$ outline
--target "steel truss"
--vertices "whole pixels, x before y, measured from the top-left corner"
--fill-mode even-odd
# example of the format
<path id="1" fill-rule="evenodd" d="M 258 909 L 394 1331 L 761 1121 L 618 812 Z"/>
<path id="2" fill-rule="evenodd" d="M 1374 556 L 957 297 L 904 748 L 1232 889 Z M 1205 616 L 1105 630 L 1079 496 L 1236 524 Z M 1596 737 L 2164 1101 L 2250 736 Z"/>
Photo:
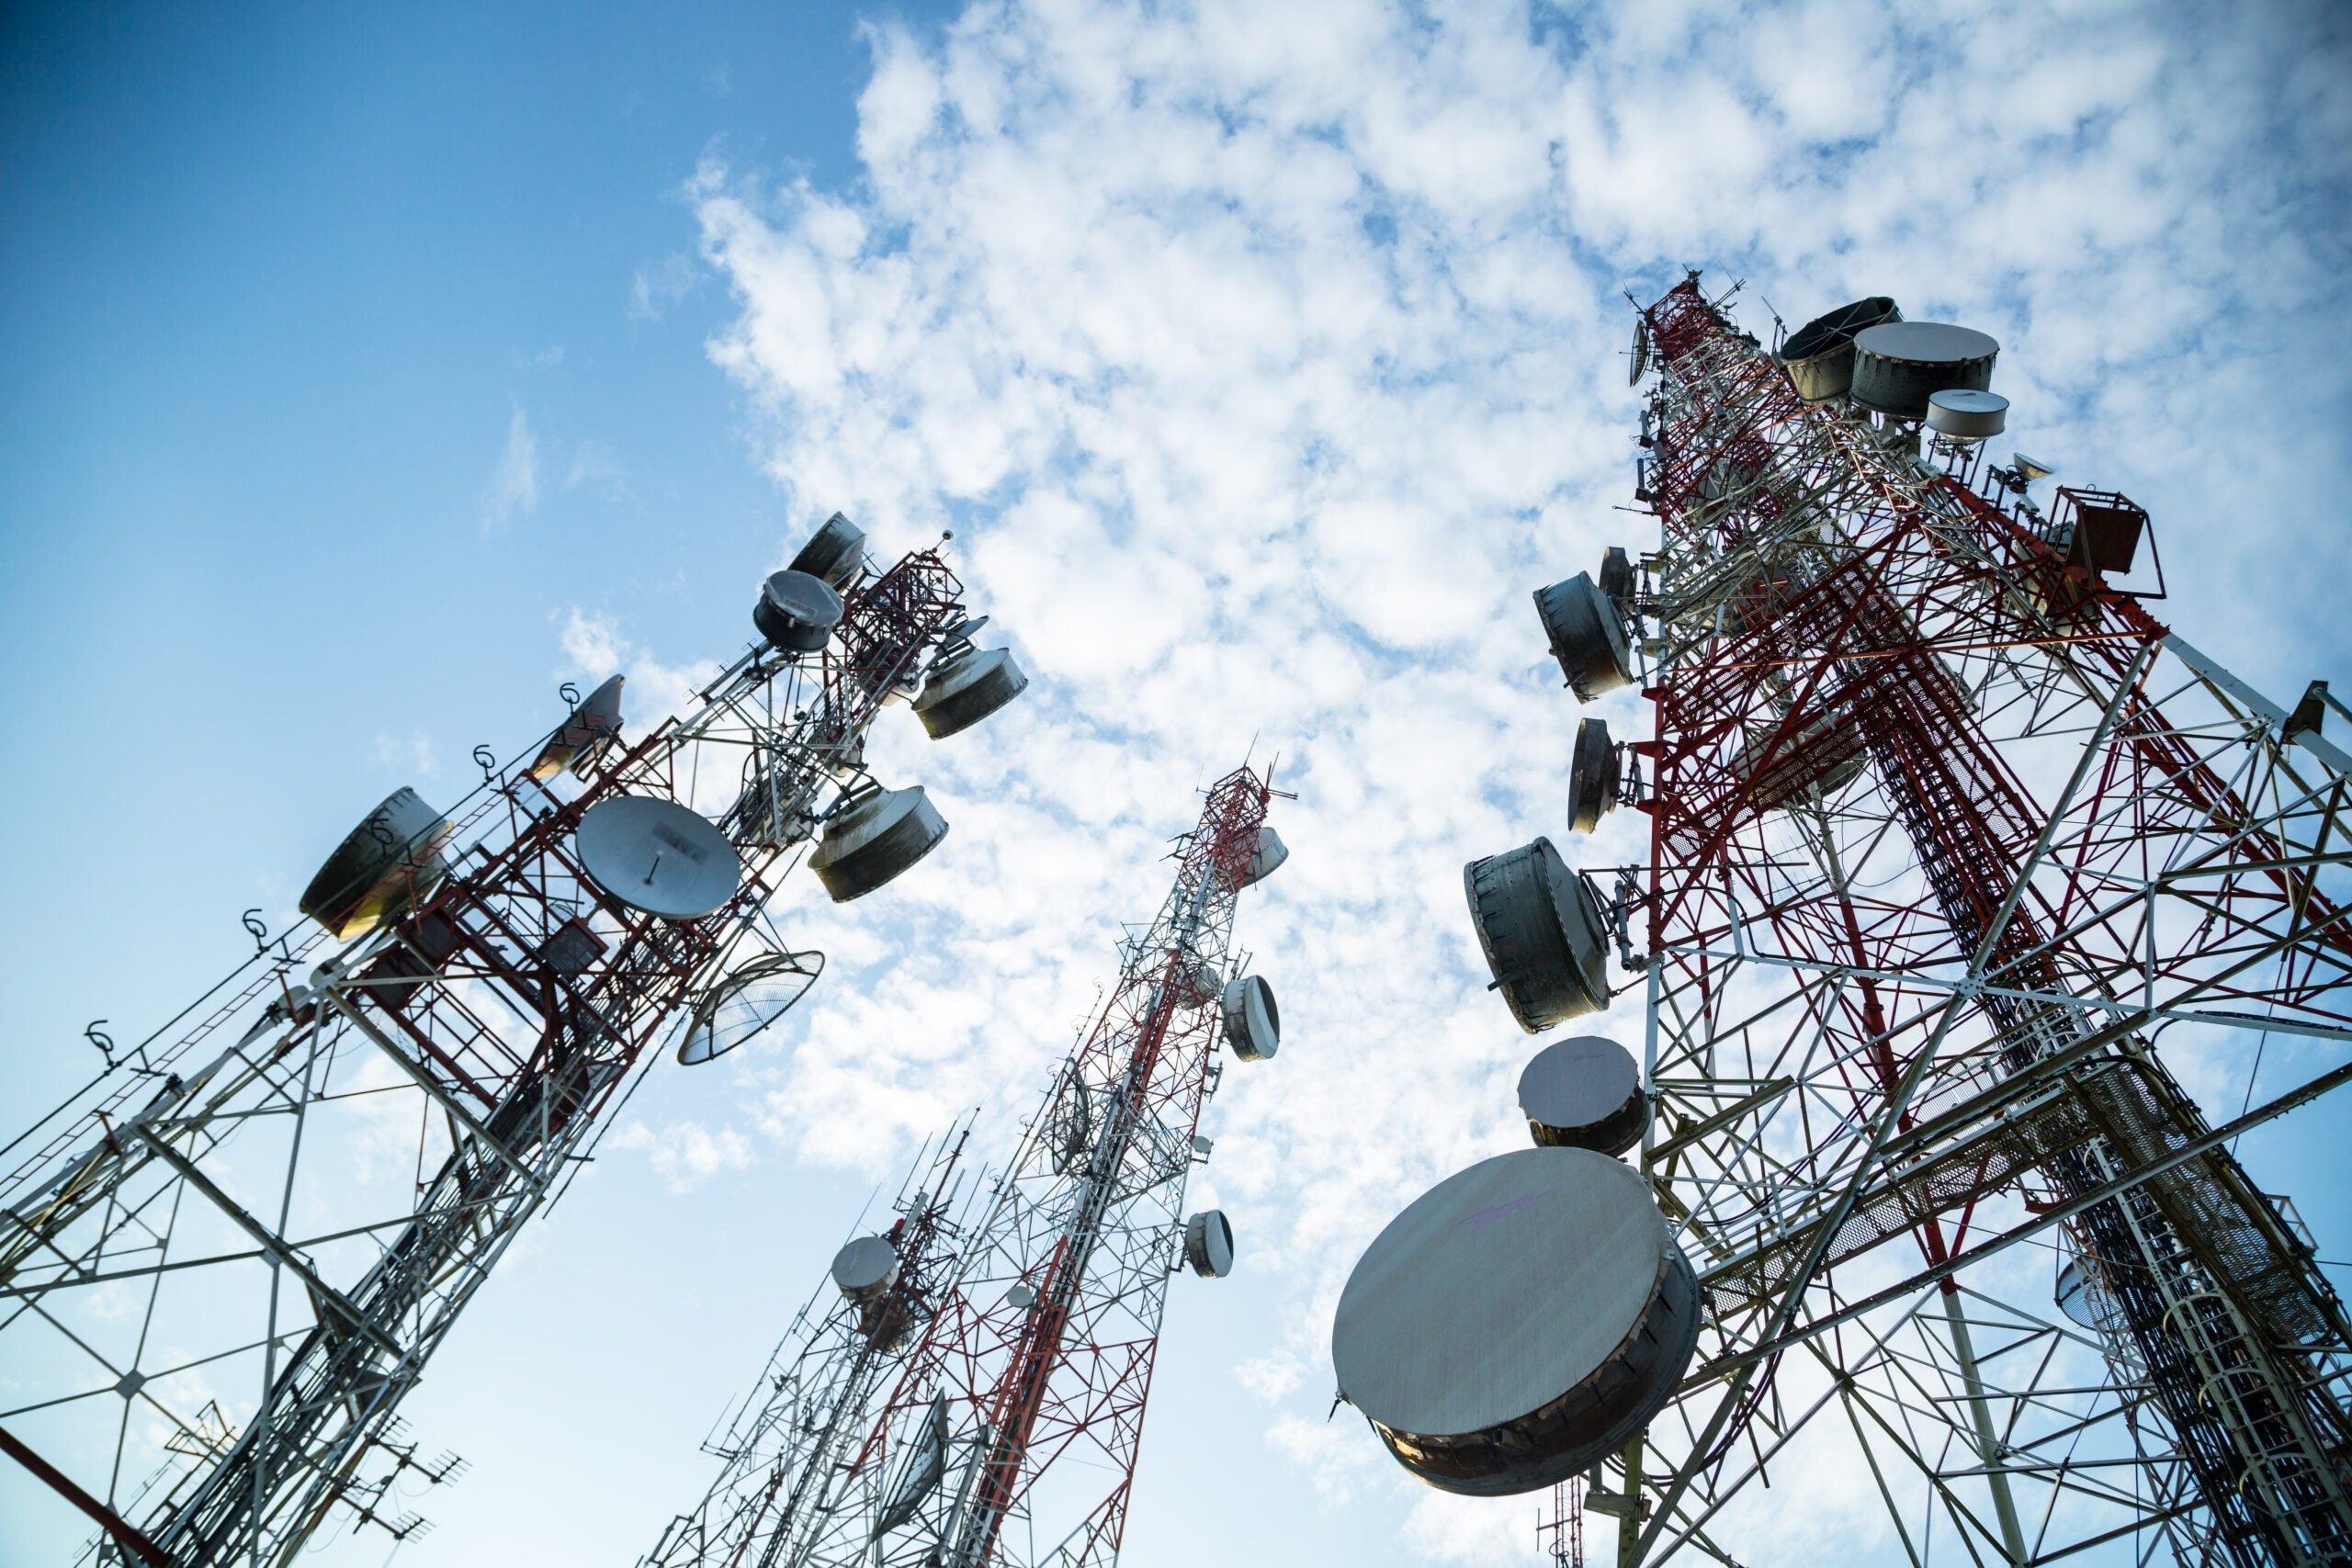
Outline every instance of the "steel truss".
<path id="1" fill-rule="evenodd" d="M 2082 1552 L 2241 1564 L 2352 1561 L 2350 1326 L 2290 1207 L 2261 1191 L 2230 1152 L 2236 1134 L 2343 1083 L 2343 1064 L 2212 1127 L 2156 1053 L 2218 1052 L 2238 1066 L 2270 1037 L 2352 1042 L 2346 756 L 2162 626 L 2133 596 L 2066 557 L 2067 503 L 2045 519 L 2011 473 L 2005 505 L 1978 493 L 1975 455 L 1842 405 L 1805 406 L 1765 350 L 1693 278 L 1641 312 L 1656 362 L 1642 486 L 1664 527 L 1628 606 L 1656 737 L 1632 746 L 1628 794 L 1652 820 L 1649 863 L 1600 878 L 1647 1004 L 1646 1070 L 1657 1111 L 1639 1158 L 1700 1272 L 1708 1322 L 1678 1399 L 1617 1461 L 1622 1562 L 1657 1560 L 1687 1547 L 1733 1562 L 1760 1481 L 1794 1482 L 1826 1451 L 1860 1456 L 1905 1557 L 2039 1563 Z M 2051 1276 L 2068 1259 L 2084 1270 L 2090 1327 L 2050 1308 Z"/>
<path id="2" fill-rule="evenodd" d="M 590 750 L 572 779 L 534 777 L 537 746 L 503 768 L 481 750 L 486 781 L 452 814 L 448 870 L 399 921 L 342 944 L 311 929 L 259 942 L 254 958 L 0 1152 L 0 1363 L 12 1396 L 0 1422 L 7 1450 L 100 1524 L 85 1559 L 160 1564 L 288 1563 L 329 1524 L 409 1529 L 370 1474 L 410 1468 L 395 1409 L 524 1224 L 562 1196 L 644 1059 L 729 973 L 781 949 L 761 913 L 846 784 L 857 782 L 865 734 L 888 696 L 910 690 L 964 614 L 960 584 L 936 552 L 918 551 L 849 591 L 837 635 L 820 656 L 753 647 L 698 695 L 699 707 L 638 739 Z M 675 798 L 720 820 L 744 867 L 740 891 L 708 918 L 672 922 L 619 904 L 584 876 L 571 841 L 586 810 L 622 793 Z"/>
<path id="3" fill-rule="evenodd" d="M 933 1313 L 933 1296 L 956 1266 L 962 1235 L 956 1220 L 962 1187 L 956 1171 L 969 1127 L 954 1133 L 933 1158 L 920 1157 L 892 1206 L 900 1218 L 888 1234 L 899 1259 L 898 1276 L 879 1298 L 865 1303 L 842 1295 L 827 1281 L 796 1316 L 759 1379 L 704 1447 L 723 1461 L 720 1474 L 693 1511 L 674 1518 L 639 1568 L 774 1568 L 804 1562 L 854 1480 L 847 1457 L 867 1438 L 875 1398 L 897 1365 L 895 1355 Z"/>
<path id="4" fill-rule="evenodd" d="M 1182 1260 L 1186 1178 L 1206 1149 L 1195 1142 L 1201 1111 L 1219 1082 L 1220 989 L 1240 965 L 1231 942 L 1235 909 L 1273 792 L 1266 780 L 1244 767 L 1212 786 L 1198 825 L 1178 841 L 1176 884 L 1154 922 L 1122 943 L 1122 972 L 1102 1009 L 1060 1068 L 1007 1167 L 976 1204 L 958 1260 L 854 1455 L 826 1519 L 780 1563 L 886 1568 L 1114 1564 L 1120 1548 L 1169 1277 Z"/>

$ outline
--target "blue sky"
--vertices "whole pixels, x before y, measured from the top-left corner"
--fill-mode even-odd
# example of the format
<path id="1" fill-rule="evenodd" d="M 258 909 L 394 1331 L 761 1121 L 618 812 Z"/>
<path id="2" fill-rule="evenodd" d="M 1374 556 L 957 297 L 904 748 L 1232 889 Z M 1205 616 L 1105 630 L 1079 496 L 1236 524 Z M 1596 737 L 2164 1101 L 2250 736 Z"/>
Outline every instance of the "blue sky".
<path id="1" fill-rule="evenodd" d="M 0 966 L 15 1003 L 0 1104 L 45 1107 L 85 1075 L 85 1021 L 143 1032 L 236 960 L 247 906 L 281 921 L 324 850 L 395 784 L 454 800 L 478 741 L 506 753 L 557 717 L 556 683 L 628 670 L 639 724 L 695 662 L 733 654 L 757 579 L 835 506 L 895 552 L 956 527 L 967 577 L 1037 678 L 1023 705 L 953 747 L 895 734 L 878 754 L 929 784 L 956 830 L 920 874 L 853 909 L 792 911 L 835 962 L 786 1039 L 700 1077 L 657 1066 L 595 1169 L 493 1281 L 406 1409 L 423 1440 L 476 1461 L 408 1562 L 631 1560 L 709 1476 L 692 1444 L 757 1365 L 870 1190 L 962 1106 L 1020 1112 L 1110 965 L 1114 923 L 1157 907 L 1159 844 L 1251 741 L 1283 751 L 1294 862 L 1241 919 L 1295 1032 L 1265 1076 L 1228 1078 L 1202 1195 L 1234 1213 L 1245 1262 L 1230 1280 L 1175 1286 L 1128 1561 L 1190 1561 L 1206 1528 L 1253 1561 L 1440 1561 L 1532 1545 L 1532 1508 L 1436 1509 L 1329 1400 L 1322 1339 L 1343 1271 L 1384 1218 L 1439 1175 L 1515 1142 L 1508 1089 L 1529 1049 L 1483 995 L 1456 884 L 1462 861 L 1559 828 L 1559 760 L 1577 713 L 1545 673 L 1525 595 L 1638 532 L 1619 288 L 1653 295 L 1692 263 L 1740 276 L 1792 321 L 1865 292 L 1995 332 L 2018 445 L 2154 513 L 2183 633 L 2277 697 L 2346 667 L 2341 600 L 2352 340 L 2337 304 L 2351 234 L 2352 95 L 2340 9 L 2279 6 L 2228 20 L 2151 6 L 1694 8 L 1104 6 L 1045 1 L 953 8 L 452 9 L 223 18 L 136 7 L 9 16 L 0 121 L 0 637 L 17 737 L 0 763 L 10 866 Z M 2335 1258 L 2352 1245 L 2329 1106 L 2246 1145 L 2258 1179 L 2298 1194 Z M 0 1556 L 46 1562 L 79 1530 L 0 1472 Z M 2233 1103 L 2244 1080 L 2220 1063 L 2191 1087 Z"/>

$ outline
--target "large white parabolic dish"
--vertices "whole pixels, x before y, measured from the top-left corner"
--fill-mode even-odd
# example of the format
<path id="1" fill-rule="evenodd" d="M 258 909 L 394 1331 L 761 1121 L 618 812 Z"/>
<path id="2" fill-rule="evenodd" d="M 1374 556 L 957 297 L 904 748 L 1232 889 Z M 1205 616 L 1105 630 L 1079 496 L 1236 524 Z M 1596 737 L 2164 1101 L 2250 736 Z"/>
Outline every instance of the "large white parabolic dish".
<path id="1" fill-rule="evenodd" d="M 653 796 L 622 795 L 599 803 L 585 813 L 575 836 L 575 847 L 584 871 L 606 894 L 633 908 L 672 919 L 697 919 L 717 910 L 733 896 L 741 880 L 741 863 L 727 838 L 707 818 L 679 803 Z"/>

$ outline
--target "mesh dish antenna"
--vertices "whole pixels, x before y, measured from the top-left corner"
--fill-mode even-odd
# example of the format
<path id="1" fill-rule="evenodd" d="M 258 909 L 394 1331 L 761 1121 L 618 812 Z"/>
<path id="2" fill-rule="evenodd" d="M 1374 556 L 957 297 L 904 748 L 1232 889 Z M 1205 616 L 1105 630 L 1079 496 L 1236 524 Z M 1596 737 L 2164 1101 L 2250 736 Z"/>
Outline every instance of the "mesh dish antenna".
<path id="1" fill-rule="evenodd" d="M 698 1000 L 674 1057 L 683 1066 L 701 1065 L 737 1049 L 772 1026 L 801 998 L 823 971 L 824 953 L 810 952 L 758 953 L 734 967 Z"/>
<path id="2" fill-rule="evenodd" d="M 741 864 L 727 837 L 706 818 L 673 801 L 652 796 L 620 795 L 597 804 L 583 816 L 575 835 L 575 851 L 587 875 L 606 894 L 628 907 L 670 919 L 697 919 L 714 912 L 731 898 L 741 883 Z"/>
<path id="3" fill-rule="evenodd" d="M 1438 1489 L 1484 1497 L 1528 1492 L 1582 1472 L 1625 1443 L 1671 1398 L 1694 1349 L 1701 1319 L 1696 1280 L 1640 1173 L 1588 1148 L 1536 1147 L 1496 1156 L 1444 1179 L 1396 1217 L 1357 1261 L 1338 1304 L 1330 1346 L 1340 1388 L 1408 1470 Z"/>

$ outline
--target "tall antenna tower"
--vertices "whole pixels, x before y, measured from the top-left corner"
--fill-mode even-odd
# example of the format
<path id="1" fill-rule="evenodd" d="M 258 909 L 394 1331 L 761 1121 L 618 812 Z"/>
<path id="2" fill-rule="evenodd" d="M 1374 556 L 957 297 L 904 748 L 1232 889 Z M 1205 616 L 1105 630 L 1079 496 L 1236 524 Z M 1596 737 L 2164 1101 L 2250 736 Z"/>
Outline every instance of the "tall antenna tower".
<path id="1" fill-rule="evenodd" d="M 793 1321 L 756 1382 L 704 1448 L 722 1461 L 721 1472 L 695 1510 L 674 1518 L 639 1568 L 671 1568 L 719 1563 L 762 1568 L 799 1562 L 839 1509 L 854 1480 L 847 1458 L 866 1440 L 876 1396 L 896 1368 L 898 1355 L 933 1314 L 934 1298 L 957 1264 L 962 1178 L 956 1171 L 970 1128 L 956 1129 L 933 1156 L 919 1157 L 892 1206 L 899 1218 L 883 1233 L 853 1238 L 835 1257 L 829 1280 Z"/>
<path id="2" fill-rule="evenodd" d="M 1233 1235 L 1222 1213 L 1184 1213 L 1189 1169 L 1209 1156 L 1199 1118 L 1222 1073 L 1215 1055 L 1220 1038 L 1245 1062 L 1273 1056 L 1280 1025 L 1271 989 L 1244 967 L 1231 942 L 1238 894 L 1278 866 L 1287 852 L 1266 821 L 1271 782 L 1244 766 L 1211 787 L 1197 827 L 1178 840 L 1176 882 L 1156 919 L 1123 942 L 1120 976 L 1053 1082 L 1010 1162 L 963 1226 L 956 1269 L 924 1302 L 929 1314 L 909 1339 L 888 1392 L 854 1449 L 842 1449 L 843 1474 L 787 1483 L 825 1502 L 806 1533 L 770 1539 L 759 1562 L 797 1568 L 967 1568 L 1115 1563 L 1120 1546 L 1169 1279 L 1181 1267 L 1220 1277 L 1233 1262 Z M 662 1557 L 664 1566 L 753 1561 L 713 1551 Z M 812 1446 L 798 1463 L 824 1462 Z"/>
<path id="3" fill-rule="evenodd" d="M 301 900 L 313 926 L 272 938 L 252 912 L 255 955 L 164 1028 L 124 1053 L 93 1024 L 107 1066 L 90 1086 L 0 1149 L 0 1354 L 12 1406 L 0 1414 L 0 1447 L 98 1525 L 97 1559 L 178 1566 L 289 1563 L 331 1523 L 385 1520 L 378 1466 L 406 1470 L 395 1426 L 397 1405 L 526 1222 L 562 1195 L 650 1049 L 675 1038 L 682 1062 L 708 1061 L 765 1028 L 808 988 L 822 960 L 778 941 L 762 911 L 801 855 L 836 901 L 867 893 L 921 859 L 946 831 L 920 788 L 884 790 L 863 768 L 865 736 L 887 700 L 907 696 L 934 738 L 978 721 L 1026 684 L 1006 652 L 974 649 L 960 582 L 932 549 L 875 570 L 859 531 L 837 514 L 763 591 L 753 615 L 763 638 L 698 694 L 696 706 L 631 743 L 620 731 L 618 676 L 580 702 L 553 734 L 505 764 L 480 748 L 484 782 L 447 818 L 402 789 L 372 813 L 328 861 Z"/>
<path id="4" fill-rule="evenodd" d="M 1450 1179 L 1396 1221 L 1358 1268 L 1431 1255 L 1408 1220 L 1509 1162 L 1543 1199 L 1485 1235 L 1503 1270 L 1529 1239 L 1618 1224 L 1563 1287 L 1622 1301 L 1623 1342 L 1569 1342 L 1557 1327 L 1467 1360 L 1512 1386 L 1476 1431 L 1413 1426 L 1455 1385 L 1442 1368 L 1359 1404 L 1407 1467 L 1453 1490 L 1527 1491 L 1578 1471 L 1615 1479 L 1621 1564 L 1690 1548 L 1736 1561 L 1740 1497 L 1759 1479 L 1804 1487 L 1829 1454 L 1869 1476 L 1903 1551 L 2025 1564 L 2086 1551 L 2246 1565 L 2351 1561 L 2352 1330 L 2289 1202 L 2262 1191 L 2231 1153 L 2238 1135 L 2352 1077 L 2340 1065 L 2211 1125 L 2157 1055 L 2207 1047 L 2245 1064 L 2270 1036 L 2352 1041 L 2345 753 L 2322 737 L 2324 685 L 2290 712 L 2265 700 L 2148 611 L 2164 584 L 2145 513 L 2116 493 L 2061 489 L 2047 514 L 2030 491 L 2045 466 L 1983 456 L 2007 407 L 1988 387 L 1996 344 L 1966 328 L 1905 321 L 1885 298 L 1844 307 L 1767 352 L 1692 277 L 1639 313 L 1634 378 L 1652 371 L 1637 491 L 1661 518 L 1661 548 L 1539 592 L 1547 637 L 1580 699 L 1637 683 L 1656 714 L 1653 738 L 1623 746 L 1585 719 L 1569 769 L 1570 826 L 1586 832 L 1620 804 L 1650 817 L 1647 863 L 1578 876 L 1544 840 L 1468 868 L 1473 916 L 1506 1001 L 1531 1032 L 1644 992 L 1640 1092 L 1649 1112 L 1622 1167 L 1584 1147 L 1510 1154 Z M 1650 1206 L 1595 1197 L 1634 1169 Z M 1335 1357 L 1362 1337 L 1343 1297 Z"/>

